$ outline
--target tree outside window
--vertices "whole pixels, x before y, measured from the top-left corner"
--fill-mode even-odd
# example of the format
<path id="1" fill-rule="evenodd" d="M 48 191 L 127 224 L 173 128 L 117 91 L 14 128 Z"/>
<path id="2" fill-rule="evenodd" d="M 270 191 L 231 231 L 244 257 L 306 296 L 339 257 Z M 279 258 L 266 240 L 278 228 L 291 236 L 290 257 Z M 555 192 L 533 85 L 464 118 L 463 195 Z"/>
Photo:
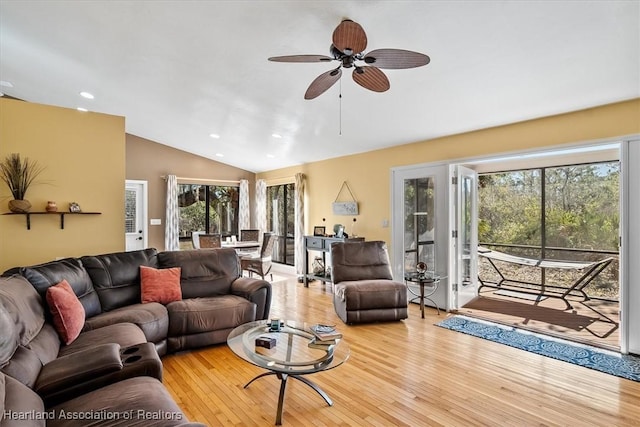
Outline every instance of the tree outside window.
<path id="1" fill-rule="evenodd" d="M 239 187 L 192 184 L 178 184 L 178 202 L 180 214 L 180 222 L 179 226 L 180 232 L 181 249 L 192 249 L 191 238 L 192 232 L 203 231 L 209 234 L 221 234 L 223 238 L 229 236 L 238 234 L 238 215 Z"/>

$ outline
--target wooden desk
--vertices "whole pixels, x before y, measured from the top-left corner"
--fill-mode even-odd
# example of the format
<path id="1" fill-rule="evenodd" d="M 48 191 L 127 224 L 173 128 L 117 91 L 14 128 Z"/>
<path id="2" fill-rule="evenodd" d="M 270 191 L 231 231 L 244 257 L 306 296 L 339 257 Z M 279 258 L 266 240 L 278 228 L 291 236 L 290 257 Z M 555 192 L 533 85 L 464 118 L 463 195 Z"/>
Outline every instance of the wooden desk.
<path id="1" fill-rule="evenodd" d="M 318 236 L 305 236 L 305 253 L 304 276 L 304 286 L 308 287 L 309 280 L 319 280 L 323 282 L 333 282 L 330 273 L 327 273 L 326 258 L 326 254 L 330 251 L 332 243 L 341 242 L 356 242 L 365 240 L 363 237 L 349 238 L 348 239 L 342 238 Z M 319 274 L 309 273 L 309 251 L 317 251 L 322 253 L 322 262 L 324 266 L 324 270 Z"/>

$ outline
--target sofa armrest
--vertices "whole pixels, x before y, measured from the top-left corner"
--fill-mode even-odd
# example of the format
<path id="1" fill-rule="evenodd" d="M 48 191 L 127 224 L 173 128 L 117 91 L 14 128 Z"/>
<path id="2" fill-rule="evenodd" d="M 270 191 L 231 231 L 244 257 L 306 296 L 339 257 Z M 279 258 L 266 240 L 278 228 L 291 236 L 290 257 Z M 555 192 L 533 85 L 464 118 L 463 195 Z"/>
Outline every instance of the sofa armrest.
<path id="1" fill-rule="evenodd" d="M 244 298 L 256 304 L 256 320 L 266 320 L 269 316 L 271 301 L 271 284 L 265 280 L 255 278 L 239 277 L 231 283 L 231 293 Z"/>
<path id="2" fill-rule="evenodd" d="M 44 365 L 38 377 L 34 388 L 36 392 L 42 396 L 48 395 L 94 379 L 109 373 L 121 370 L 123 365 L 120 353 L 120 345 L 115 343 L 95 345 L 88 349 L 60 357 Z"/>

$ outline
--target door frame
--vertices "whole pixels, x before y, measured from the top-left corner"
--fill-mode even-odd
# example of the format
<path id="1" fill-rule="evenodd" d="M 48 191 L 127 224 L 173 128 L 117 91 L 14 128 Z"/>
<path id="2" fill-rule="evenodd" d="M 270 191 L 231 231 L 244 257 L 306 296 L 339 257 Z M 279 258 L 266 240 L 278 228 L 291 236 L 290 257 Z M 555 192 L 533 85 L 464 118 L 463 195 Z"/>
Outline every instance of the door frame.
<path id="1" fill-rule="evenodd" d="M 142 217 L 141 219 L 143 239 L 143 248 L 148 248 L 148 181 L 144 180 L 131 180 L 127 179 L 125 182 L 125 191 L 128 185 L 135 185 L 141 187 L 142 197 L 140 214 Z M 126 231 L 125 233 L 125 251 L 126 249 Z"/>
<path id="2" fill-rule="evenodd" d="M 395 171 L 460 164 L 467 166 L 483 162 L 499 159 L 507 160 L 511 158 L 518 161 L 522 156 L 531 155 L 543 155 L 565 150 L 587 148 L 610 144 L 619 144 L 620 149 L 621 175 L 621 184 L 626 182 L 626 186 L 622 186 L 620 193 L 621 201 L 620 238 L 623 244 L 620 248 L 620 281 L 619 285 L 620 325 L 620 349 L 623 354 L 629 353 L 640 354 L 640 323 L 631 321 L 640 317 L 640 288 L 631 289 L 630 279 L 639 277 L 640 265 L 632 261 L 637 258 L 640 249 L 638 243 L 631 245 L 631 249 L 636 251 L 628 251 L 631 242 L 629 214 L 629 191 L 638 191 L 637 188 L 627 188 L 629 183 L 627 158 L 623 158 L 625 145 L 631 142 L 638 144 L 640 140 L 640 133 L 595 140 L 561 144 L 545 147 L 539 147 L 523 150 L 494 153 L 475 157 L 451 159 L 445 162 L 441 161 L 391 168 L 390 181 L 392 230 L 390 231 L 393 250 L 390 254 L 395 278 L 399 271 L 397 267 L 403 258 L 397 259 L 397 252 L 396 245 L 402 247 L 402 239 L 398 240 L 396 229 L 397 217 L 400 213 L 394 207 L 394 191 Z M 632 308 L 637 308 L 637 311 L 630 312 Z M 444 287 L 449 288 L 448 282 Z"/>
<path id="3" fill-rule="evenodd" d="M 439 222 L 436 218 L 434 239 L 435 243 L 434 253 L 436 264 L 433 269 L 442 277 L 436 292 L 431 298 L 441 309 L 450 310 L 450 303 L 447 290 L 449 286 L 447 273 L 449 256 L 448 252 L 449 248 L 448 206 L 450 194 L 448 171 L 448 163 L 440 162 L 438 163 L 423 164 L 392 168 L 390 173 L 391 205 L 399 209 L 391 209 L 391 244 L 390 257 L 393 275 L 396 281 L 404 281 L 404 180 L 432 176 L 436 177 L 435 184 L 436 195 L 435 204 L 436 217 L 442 218 Z"/>

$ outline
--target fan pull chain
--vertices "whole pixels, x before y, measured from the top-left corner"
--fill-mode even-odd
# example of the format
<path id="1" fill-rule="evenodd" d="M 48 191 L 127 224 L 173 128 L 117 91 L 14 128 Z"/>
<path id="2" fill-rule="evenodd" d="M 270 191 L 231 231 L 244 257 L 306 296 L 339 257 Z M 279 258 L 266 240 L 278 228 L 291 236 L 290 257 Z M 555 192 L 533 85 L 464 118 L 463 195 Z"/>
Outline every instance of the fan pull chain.
<path id="1" fill-rule="evenodd" d="M 341 80 L 340 78 L 339 85 L 339 136 L 343 135 L 342 134 L 342 89 Z"/>

